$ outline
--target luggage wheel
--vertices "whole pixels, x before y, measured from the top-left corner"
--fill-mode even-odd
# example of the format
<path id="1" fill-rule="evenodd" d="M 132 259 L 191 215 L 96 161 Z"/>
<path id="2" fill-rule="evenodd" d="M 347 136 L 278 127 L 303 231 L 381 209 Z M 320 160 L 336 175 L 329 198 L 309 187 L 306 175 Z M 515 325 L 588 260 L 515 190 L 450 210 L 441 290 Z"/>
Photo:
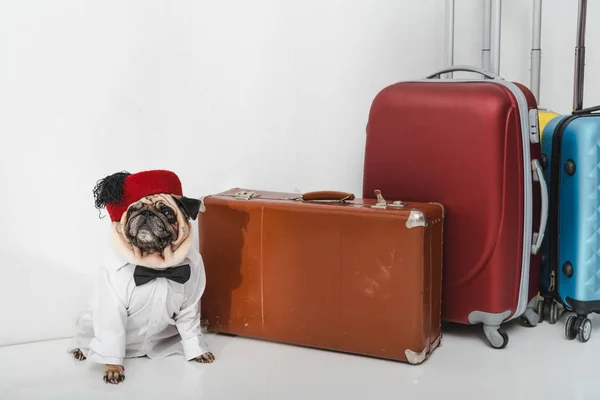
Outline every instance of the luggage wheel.
<path id="1" fill-rule="evenodd" d="M 550 298 L 543 298 L 545 299 L 538 301 L 537 312 L 539 316 L 539 322 L 546 320 L 551 324 L 555 324 L 559 320 L 560 316 L 558 305 L 554 299 Z"/>
<path id="2" fill-rule="evenodd" d="M 530 310 L 532 312 L 528 312 L 526 311 L 520 318 L 520 322 L 522 326 L 529 328 L 537 326 L 538 325 L 540 316 L 539 318 L 538 314 L 534 312 L 536 311 Z"/>
<path id="3" fill-rule="evenodd" d="M 501 349 L 505 348 L 508 343 L 509 339 L 508 333 L 504 330 L 498 326 L 484 325 L 483 328 L 485 334 L 488 341 L 492 347 L 497 349 Z"/>
<path id="4" fill-rule="evenodd" d="M 526 309 L 520 317 L 520 321 L 522 326 L 527 327 L 535 327 L 540 322 L 541 318 L 538 314 L 534 309 L 534 300 Z"/>
<path id="5" fill-rule="evenodd" d="M 567 320 L 565 327 L 565 335 L 568 340 L 572 340 L 577 337 L 580 342 L 585 343 L 590 339 L 592 331 L 592 324 L 590 320 L 586 316 L 578 315 L 580 316 L 571 315 Z"/>

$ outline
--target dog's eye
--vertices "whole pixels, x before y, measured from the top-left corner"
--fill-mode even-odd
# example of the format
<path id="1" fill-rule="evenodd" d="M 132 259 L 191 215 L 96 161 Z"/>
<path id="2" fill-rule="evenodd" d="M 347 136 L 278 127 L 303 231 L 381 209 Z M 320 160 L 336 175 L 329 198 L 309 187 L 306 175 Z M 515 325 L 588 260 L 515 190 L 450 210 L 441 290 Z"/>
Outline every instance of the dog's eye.
<path id="1" fill-rule="evenodd" d="M 127 216 L 129 217 L 140 208 L 136 205 L 132 205 L 127 211 Z"/>
<path id="2" fill-rule="evenodd" d="M 162 213 L 168 218 L 173 216 L 173 212 L 170 208 L 166 207 L 163 207 L 161 210 Z"/>

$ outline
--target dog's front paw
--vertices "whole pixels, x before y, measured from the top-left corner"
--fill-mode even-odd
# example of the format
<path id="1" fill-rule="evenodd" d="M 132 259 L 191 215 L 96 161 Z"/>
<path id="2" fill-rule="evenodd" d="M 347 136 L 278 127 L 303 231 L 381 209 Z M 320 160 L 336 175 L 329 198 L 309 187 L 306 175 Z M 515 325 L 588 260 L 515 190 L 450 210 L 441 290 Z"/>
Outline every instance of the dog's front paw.
<path id="1" fill-rule="evenodd" d="M 201 363 L 212 363 L 215 361 L 215 357 L 211 352 L 207 352 L 195 358 L 195 361 Z"/>
<path id="2" fill-rule="evenodd" d="M 125 380 L 124 367 L 120 365 L 115 365 L 107 364 L 105 367 L 104 376 L 104 380 L 106 383 L 117 384 Z"/>
<path id="3" fill-rule="evenodd" d="M 83 353 L 80 349 L 76 349 L 74 350 L 73 350 L 72 354 L 74 358 L 80 361 L 86 360 L 86 358 Z"/>

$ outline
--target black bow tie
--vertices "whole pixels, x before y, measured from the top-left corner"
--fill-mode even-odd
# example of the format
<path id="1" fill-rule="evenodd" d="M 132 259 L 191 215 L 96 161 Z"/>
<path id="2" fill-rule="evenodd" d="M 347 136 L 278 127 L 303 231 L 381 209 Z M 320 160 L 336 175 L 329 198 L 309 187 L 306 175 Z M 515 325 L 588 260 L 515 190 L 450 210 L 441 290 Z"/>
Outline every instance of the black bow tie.
<path id="1" fill-rule="evenodd" d="M 189 280 L 191 271 L 190 266 L 187 264 L 176 267 L 160 270 L 153 269 L 137 265 L 134 272 L 134 281 L 137 287 L 152 281 L 157 278 L 166 278 L 178 283 L 183 284 Z"/>

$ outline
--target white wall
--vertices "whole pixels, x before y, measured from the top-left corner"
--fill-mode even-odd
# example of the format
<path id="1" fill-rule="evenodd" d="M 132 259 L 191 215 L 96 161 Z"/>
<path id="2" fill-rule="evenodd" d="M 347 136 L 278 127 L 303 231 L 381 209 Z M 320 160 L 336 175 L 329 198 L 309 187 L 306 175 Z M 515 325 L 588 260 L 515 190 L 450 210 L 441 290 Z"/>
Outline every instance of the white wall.
<path id="1" fill-rule="evenodd" d="M 107 249 L 109 219 L 99 220 L 91 191 L 97 179 L 119 170 L 172 169 L 180 175 L 187 196 L 201 196 L 234 187 L 295 191 L 326 189 L 348 190 L 360 195 L 365 125 L 371 100 L 382 87 L 399 80 L 419 78 L 443 66 L 444 4 L 443 0 L 302 0 L 158 1 L 0 0 L 0 120 L 1 144 L 0 249 L 0 345 L 70 336 L 97 269 L 96 261 Z M 569 112 L 571 103 L 576 1 L 545 0 L 543 18 L 543 60 L 541 104 L 561 112 Z M 501 75 L 528 84 L 531 6 L 527 0 L 504 0 Z M 474 0 L 457 0 L 456 63 L 480 64 L 482 4 Z M 591 71 L 600 67 L 600 44 L 595 49 L 589 39 L 586 104 L 600 103 L 600 80 Z M 590 1 L 588 21 L 600 18 L 600 5 Z M 588 23 L 588 38 L 599 35 L 599 26 Z"/>

